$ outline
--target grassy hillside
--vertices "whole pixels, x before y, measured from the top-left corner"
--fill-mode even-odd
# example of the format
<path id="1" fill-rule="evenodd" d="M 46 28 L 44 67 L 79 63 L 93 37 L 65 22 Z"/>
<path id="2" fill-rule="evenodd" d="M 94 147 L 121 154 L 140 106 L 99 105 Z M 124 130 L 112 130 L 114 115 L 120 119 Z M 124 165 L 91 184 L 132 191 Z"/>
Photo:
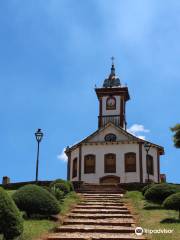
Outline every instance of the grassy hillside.
<path id="1" fill-rule="evenodd" d="M 162 208 L 161 207 L 161 206 L 149 203 L 145 200 L 141 192 L 137 191 L 130 191 L 125 194 L 124 199 L 131 209 L 132 211 L 135 215 L 137 222 L 138 223 L 140 227 L 148 229 L 173 229 L 173 233 L 171 234 L 161 234 L 163 233 L 157 234 L 147 234 L 148 239 L 159 240 L 179 240 L 180 238 L 180 222 L 176 219 L 178 219 L 178 212 L 177 212 L 173 210 L 166 210 Z M 144 209 L 145 206 L 150 209 Z"/>
<path id="2" fill-rule="evenodd" d="M 42 220 L 34 219 L 24 220 L 24 230 L 23 235 L 18 239 L 21 240 L 31 240 L 39 238 L 41 236 L 48 234 L 48 232 L 50 232 L 58 225 L 60 225 L 60 222 L 58 222 L 51 220 L 44 219 Z M 61 212 L 60 216 L 62 216 L 66 214 L 76 203 L 80 201 L 80 197 L 74 192 L 69 192 L 71 193 L 67 194 L 61 206 Z M 8 191 L 8 194 L 11 195 L 16 191 L 11 190 L 13 191 Z M 0 240 L 2 240 L 2 236 L 0 234 Z"/>

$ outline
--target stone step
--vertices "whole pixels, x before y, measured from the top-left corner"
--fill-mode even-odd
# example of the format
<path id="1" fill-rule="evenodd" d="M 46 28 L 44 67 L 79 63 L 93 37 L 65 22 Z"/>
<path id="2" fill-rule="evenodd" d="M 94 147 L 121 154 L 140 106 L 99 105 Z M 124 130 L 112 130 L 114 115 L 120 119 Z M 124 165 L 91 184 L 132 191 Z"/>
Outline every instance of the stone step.
<path id="1" fill-rule="evenodd" d="M 115 199 L 113 198 L 117 199 L 122 198 L 121 195 L 111 196 L 95 195 L 96 194 L 92 195 L 82 195 L 86 198 L 103 198 L 110 199 L 108 198 L 112 199 L 110 198 Z"/>
<path id="2" fill-rule="evenodd" d="M 121 196 L 124 194 L 118 193 L 102 193 L 96 192 L 98 193 L 92 193 L 94 194 L 88 193 L 83 193 L 83 195 L 87 195 L 100 196 Z"/>
<path id="3" fill-rule="evenodd" d="M 69 213 L 71 214 L 67 215 L 68 217 L 73 218 L 80 218 L 93 219 L 97 219 L 112 218 L 131 218 L 134 217 L 130 214 L 116 213 L 113 214 L 109 213 L 110 214 L 106 213 L 86 213 L 88 214 L 82 213 Z"/>
<path id="4" fill-rule="evenodd" d="M 103 198 L 91 197 L 84 197 L 83 199 L 87 201 L 95 200 L 100 201 L 105 201 L 103 200 L 108 201 L 116 201 L 117 202 L 122 200 L 119 198 L 107 198 L 103 197 L 105 198 L 101 197 Z"/>
<path id="5" fill-rule="evenodd" d="M 97 190 L 99 191 L 91 190 L 84 190 L 80 189 L 75 191 L 78 193 L 90 193 L 94 194 L 95 193 L 110 194 L 115 193 L 123 194 L 126 192 L 124 191 L 115 190 L 117 191 L 114 190 L 102 191 Z"/>
<path id="6" fill-rule="evenodd" d="M 57 228 L 56 227 L 56 232 L 88 232 L 92 233 L 97 232 L 95 233 L 99 232 L 118 233 L 133 233 L 135 232 L 135 228 L 131 227 L 123 226 L 102 226 L 88 225 L 79 224 L 75 225 L 63 225 Z"/>
<path id="7" fill-rule="evenodd" d="M 99 219 L 88 219 L 78 218 L 74 219 L 66 218 L 63 223 L 64 225 L 71 224 L 76 224 L 93 225 L 104 225 L 121 226 L 132 226 L 130 225 L 135 224 L 135 222 L 133 218 L 122 218 L 116 219 L 118 218 Z"/>
<path id="8" fill-rule="evenodd" d="M 76 233 L 72 232 L 74 233 L 61 233 L 51 234 L 48 238 L 48 240 L 136 240 L 143 240 L 146 238 L 139 236 L 137 236 L 133 233 L 128 234 L 114 233 L 93 233 Z"/>
<path id="9" fill-rule="evenodd" d="M 120 193 L 116 194 L 100 194 L 92 193 L 94 194 L 90 193 L 92 194 L 88 193 L 84 193 L 80 195 L 82 196 L 86 196 L 89 197 L 87 196 L 92 197 L 117 197 L 122 198 L 123 196 L 123 194 L 118 194 Z"/>
<path id="10" fill-rule="evenodd" d="M 88 193 L 84 193 L 83 196 L 87 196 L 85 195 L 90 196 L 123 196 L 123 194 L 117 193 L 110 193 L 112 194 L 103 193 L 99 194 L 101 193 L 93 193 L 95 194 Z"/>
<path id="11" fill-rule="evenodd" d="M 122 202 L 122 198 L 120 197 L 109 197 L 111 198 L 105 197 L 91 197 L 85 196 L 82 198 L 89 201 L 92 200 L 103 200 L 108 201 L 106 200 L 115 201 L 120 201 L 121 200 Z"/>
<path id="12" fill-rule="evenodd" d="M 103 199 L 88 199 L 90 200 L 85 199 L 82 201 L 91 202 L 99 202 L 100 203 L 106 201 L 106 203 L 117 203 L 115 204 L 119 203 L 122 203 L 122 200 L 118 199 L 120 200 Z"/>
<path id="13" fill-rule="evenodd" d="M 89 214 L 93 213 L 91 214 L 95 213 L 99 213 L 100 215 L 100 213 L 115 214 L 126 214 L 130 213 L 130 211 L 126 209 L 125 210 L 121 209 L 123 210 L 119 209 L 74 209 L 70 212 L 75 213 L 79 213 L 86 214 L 91 213 Z"/>
<path id="14" fill-rule="evenodd" d="M 124 206 L 124 203 L 120 201 L 121 202 L 109 202 L 105 201 L 107 202 L 102 201 L 104 202 L 98 201 L 99 202 L 95 201 L 82 201 L 81 200 L 80 205 L 92 205 L 107 206 Z"/>
<path id="15" fill-rule="evenodd" d="M 106 189 L 123 189 L 118 186 L 119 185 L 114 185 L 108 184 L 110 185 L 104 185 L 100 184 L 98 185 L 90 184 L 88 185 L 82 185 L 81 188 L 84 189 L 99 189 L 97 190 Z"/>
<path id="16" fill-rule="evenodd" d="M 47 240 L 116 240 L 131 240 L 135 239 L 139 240 L 143 240 L 146 238 L 143 236 L 139 236 L 135 235 L 135 221 L 133 217 L 127 207 L 122 200 L 123 195 L 119 192 L 99 191 L 87 191 L 81 195 L 83 198 L 81 202 L 75 206 L 75 208 L 68 214 L 64 220 L 62 225 L 56 228 L 56 233 L 52 234 L 51 233 Z"/>
<path id="17" fill-rule="evenodd" d="M 111 195 L 104 195 L 90 194 L 81 194 L 85 197 L 90 197 L 95 198 L 93 197 L 100 198 L 105 198 L 103 197 L 108 198 L 122 198 L 122 195 L 121 194 Z"/>
<path id="18" fill-rule="evenodd" d="M 99 209 L 97 210 L 102 209 L 113 209 L 118 210 L 116 209 L 123 210 L 127 210 L 127 207 L 125 206 L 108 205 L 77 205 L 75 209 Z"/>
<path id="19" fill-rule="evenodd" d="M 99 188 L 101 189 L 93 188 L 84 188 L 80 187 L 82 188 L 78 189 L 78 191 L 93 192 L 102 193 L 110 193 L 108 192 L 112 193 L 110 192 L 114 193 L 112 192 L 116 193 L 118 192 L 121 193 L 125 191 L 123 189 L 115 188 Z"/>

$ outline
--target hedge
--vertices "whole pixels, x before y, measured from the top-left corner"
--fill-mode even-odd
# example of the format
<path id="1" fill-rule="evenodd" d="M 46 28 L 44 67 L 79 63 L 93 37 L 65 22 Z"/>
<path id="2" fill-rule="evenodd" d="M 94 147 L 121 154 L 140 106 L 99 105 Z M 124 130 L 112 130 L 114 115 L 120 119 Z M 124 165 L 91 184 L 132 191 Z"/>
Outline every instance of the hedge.
<path id="1" fill-rule="evenodd" d="M 23 231 L 23 220 L 19 211 L 11 197 L 6 193 L 4 189 L 0 188 L 0 233 L 3 234 L 5 239 L 7 240 L 11 240 L 21 235 Z"/>
<path id="2" fill-rule="evenodd" d="M 3 187 L 4 189 L 11 190 L 15 190 L 20 189 L 18 188 L 25 186 L 25 185 L 34 184 L 32 185 L 46 186 L 48 187 L 52 181 L 37 181 L 39 182 L 33 181 L 29 181 L 27 182 L 19 182 L 6 184 L 2 185 L 4 184 L 0 184 L 0 187 Z"/>
<path id="3" fill-rule="evenodd" d="M 26 185 L 15 192 L 12 196 L 15 202 L 19 209 L 26 212 L 28 217 L 29 217 L 34 214 L 44 215 L 45 216 L 49 216 L 54 214 L 58 214 L 60 211 L 60 207 L 59 203 L 55 197 L 49 192 L 45 189 L 41 187 L 34 185 Z"/>
<path id="4" fill-rule="evenodd" d="M 52 189 L 56 188 L 64 192 L 65 195 L 71 191 L 71 187 L 68 181 L 66 181 L 62 179 L 58 179 L 54 181 L 50 184 L 50 188 Z"/>
<path id="5" fill-rule="evenodd" d="M 58 201 L 62 202 L 62 200 L 63 200 L 65 195 L 63 191 L 58 188 L 56 188 L 55 185 L 52 189 L 51 187 L 51 193 L 55 196 Z"/>
<path id="6" fill-rule="evenodd" d="M 171 209 L 174 210 L 179 211 L 179 220 L 180 218 L 180 192 L 176 193 L 175 193 L 166 198 L 163 203 L 163 207 L 167 209 Z"/>
<path id="7" fill-rule="evenodd" d="M 72 182 L 71 181 L 67 181 L 67 183 L 69 186 L 70 191 L 74 191 L 74 187 Z"/>
<path id="8" fill-rule="evenodd" d="M 169 184 L 163 183 L 161 184 L 156 184 L 148 189 L 145 193 L 145 195 L 144 195 L 146 199 L 151 201 L 154 202 L 158 203 L 162 203 L 165 199 L 166 198 L 172 194 L 176 193 L 176 192 L 180 191 L 180 188 L 177 186 Z"/>
<path id="9" fill-rule="evenodd" d="M 153 184 L 149 184 L 145 186 L 144 186 L 142 190 L 142 194 L 145 195 L 145 192 L 150 188 L 154 185 Z"/>

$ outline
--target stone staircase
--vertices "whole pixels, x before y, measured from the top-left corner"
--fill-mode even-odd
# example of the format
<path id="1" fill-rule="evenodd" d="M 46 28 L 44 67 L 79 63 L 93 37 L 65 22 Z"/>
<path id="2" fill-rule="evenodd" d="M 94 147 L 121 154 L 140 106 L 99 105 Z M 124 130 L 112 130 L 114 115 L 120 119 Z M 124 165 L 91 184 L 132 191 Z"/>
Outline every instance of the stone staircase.
<path id="1" fill-rule="evenodd" d="M 122 200 L 122 194 L 116 193 L 94 193 L 96 194 L 88 193 L 83 194 L 83 199 L 67 216 L 64 220 L 63 224 L 56 229 L 56 233 L 49 235 L 48 240 L 132 240 L 136 239 L 141 240 L 146 238 L 140 236 L 135 235 L 135 222 L 133 217 L 129 210 Z"/>
<path id="2" fill-rule="evenodd" d="M 93 184 L 83 183 L 81 187 L 77 191 L 77 192 L 82 193 L 93 193 L 91 194 L 98 193 L 96 194 L 105 193 L 124 193 L 125 191 L 125 190 L 121 188 L 119 184 L 106 184 L 108 183 L 104 184 Z"/>

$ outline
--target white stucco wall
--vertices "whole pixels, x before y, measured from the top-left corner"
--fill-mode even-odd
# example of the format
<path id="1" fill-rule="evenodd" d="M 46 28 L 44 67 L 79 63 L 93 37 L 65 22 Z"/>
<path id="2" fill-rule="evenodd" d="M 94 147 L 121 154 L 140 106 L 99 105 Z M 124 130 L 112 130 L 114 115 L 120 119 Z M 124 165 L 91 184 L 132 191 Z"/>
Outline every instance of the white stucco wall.
<path id="1" fill-rule="evenodd" d="M 120 182 L 123 183 L 136 182 L 140 182 L 139 158 L 139 145 L 135 143 L 129 144 L 111 144 L 109 143 L 108 145 L 104 145 L 100 144 L 96 145 L 95 144 L 91 145 L 82 145 L 82 149 L 81 172 L 81 180 L 88 183 L 99 183 L 99 178 L 104 176 L 111 175 L 119 176 L 120 178 Z M 106 153 L 112 153 L 116 154 L 116 173 L 104 173 L 104 154 L 108 154 Z M 125 172 L 124 159 L 124 154 L 128 152 L 135 152 L 136 154 L 136 172 Z M 84 156 L 88 154 L 92 154 L 96 155 L 96 166 L 95 173 L 93 174 L 84 174 Z M 156 182 L 158 181 L 157 162 L 157 150 L 156 148 L 152 148 L 149 153 L 149 154 L 153 156 L 154 164 L 154 176 L 150 175 L 150 179 Z M 78 170 L 79 168 L 79 150 L 78 148 L 71 152 L 71 180 L 74 181 L 78 181 L 79 173 L 79 169 L 77 174 L 77 178 L 72 178 L 72 163 L 73 159 L 77 157 L 78 161 Z M 143 159 L 143 183 L 148 177 L 146 171 L 146 153 L 143 147 L 142 151 Z"/>
<path id="2" fill-rule="evenodd" d="M 106 110 L 106 101 L 108 97 L 109 96 L 104 96 L 102 99 L 102 115 L 120 115 L 120 98 L 122 97 L 118 96 L 114 96 L 114 95 L 112 96 L 116 98 L 116 109 L 114 110 Z"/>
<path id="3" fill-rule="evenodd" d="M 114 175 L 119 176 L 122 183 L 135 182 L 140 182 L 139 156 L 139 143 L 133 142 L 134 138 L 129 135 L 127 135 L 122 131 L 113 125 L 109 124 L 108 126 L 101 131 L 101 130 L 95 135 L 89 138 L 86 143 L 82 143 L 81 148 L 81 180 L 85 182 L 92 183 L 99 183 L 99 178 L 108 175 Z M 79 147 L 78 147 L 71 151 L 70 172 L 70 179 L 73 181 L 79 181 Z M 112 153 L 116 154 L 116 173 L 104 173 L 104 155 L 108 153 Z M 92 154 L 96 155 L 96 170 L 94 174 L 84 174 L 84 156 L 88 154 Z M 136 172 L 125 172 L 124 159 L 124 154 L 128 152 L 136 152 Z M 157 148 L 152 146 L 148 154 L 152 155 L 154 163 L 154 175 L 150 175 L 149 178 L 155 182 L 158 182 Z M 146 151 L 142 145 L 142 157 L 143 179 L 143 183 L 148 177 L 146 166 Z M 117 138 L 117 142 L 105 142 L 104 139 L 105 135 L 111 133 L 115 134 Z M 78 169 L 77 173 L 77 177 L 72 178 L 73 164 L 73 160 L 77 157 L 77 165 Z"/>
<path id="4" fill-rule="evenodd" d="M 101 145 L 95 146 L 97 145 L 89 146 L 82 146 L 82 172 L 81 177 L 82 181 L 88 182 L 91 183 L 99 183 L 99 178 L 108 175 L 114 175 L 119 176 L 121 180 L 119 181 L 124 182 L 139 182 L 139 160 L 138 162 L 139 156 L 139 145 L 137 144 L 117 144 L 115 145 Z M 128 152 L 135 152 L 136 154 L 136 172 L 132 173 L 125 173 L 124 168 L 124 154 Z M 108 173 L 104 173 L 104 154 L 108 154 L 106 153 L 112 153 L 116 154 L 116 173 L 112 173 L 112 174 Z M 91 153 L 96 155 L 96 169 L 95 174 L 84 174 L 84 156 Z"/>

